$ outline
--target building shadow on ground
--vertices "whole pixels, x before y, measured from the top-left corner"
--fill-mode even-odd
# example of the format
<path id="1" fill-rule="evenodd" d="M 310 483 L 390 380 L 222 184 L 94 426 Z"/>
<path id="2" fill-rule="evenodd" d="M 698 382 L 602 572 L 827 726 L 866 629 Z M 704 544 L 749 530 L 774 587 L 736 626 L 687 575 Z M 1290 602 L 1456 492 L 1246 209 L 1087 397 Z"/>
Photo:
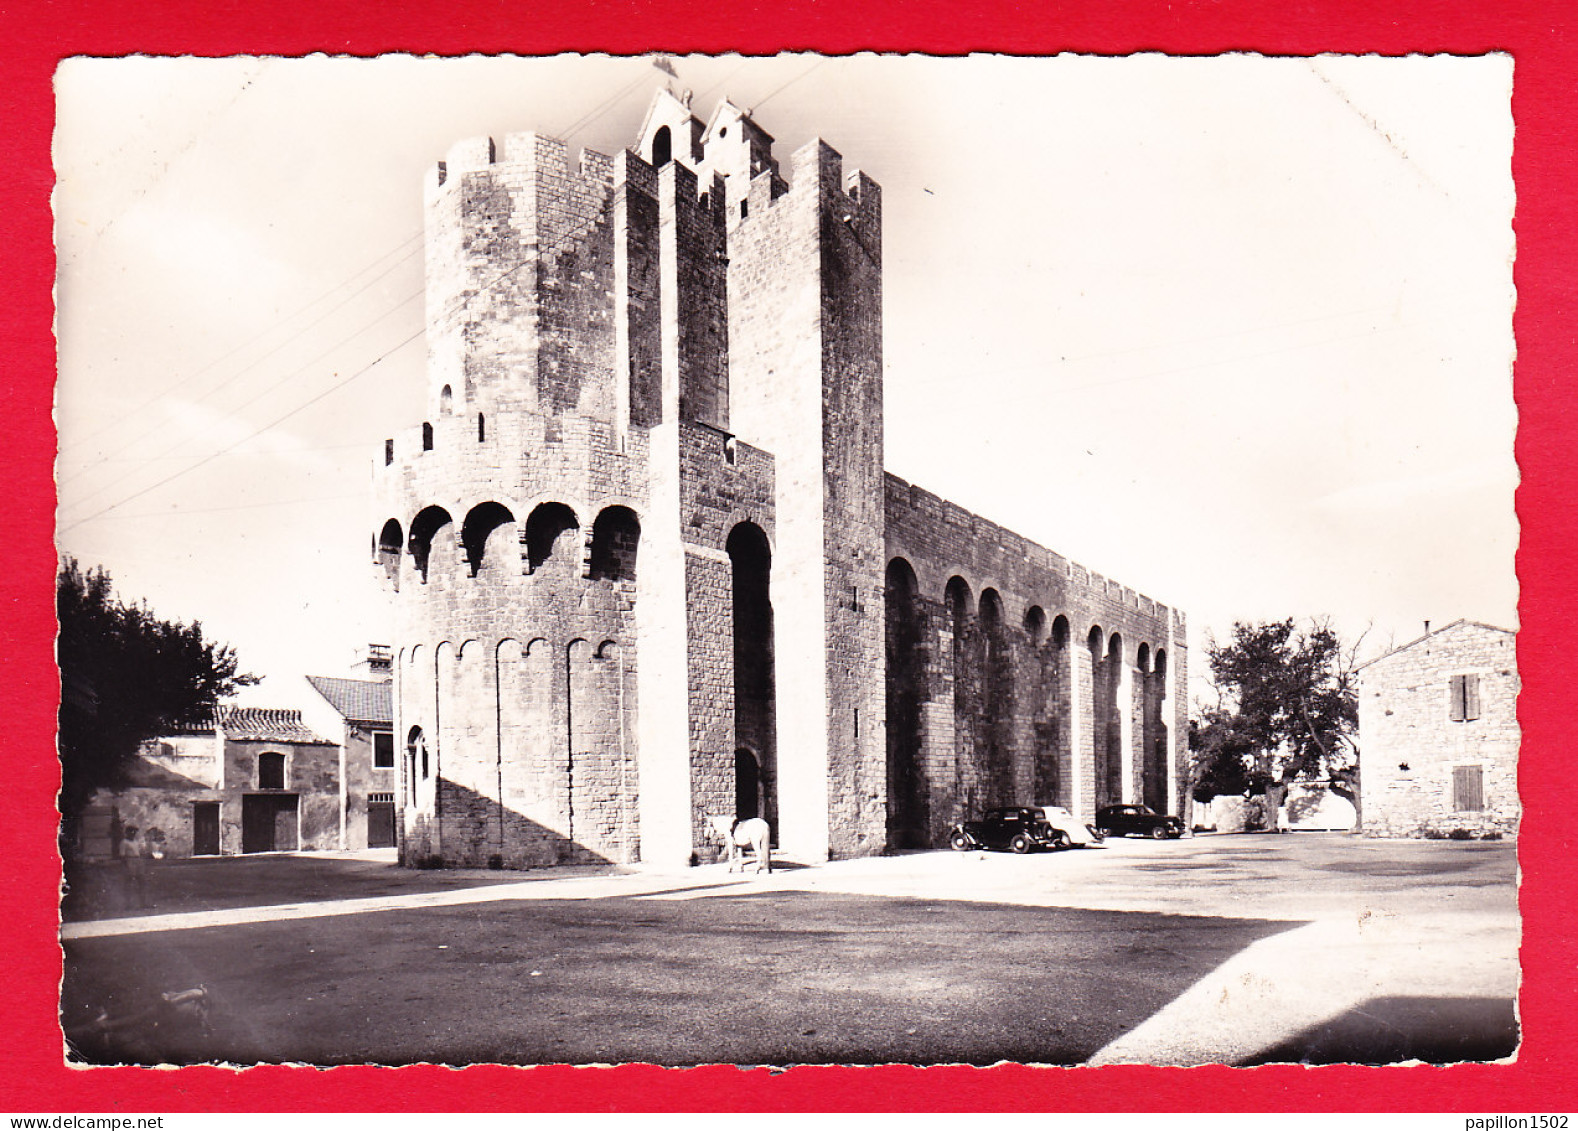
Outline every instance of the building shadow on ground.
<path id="1" fill-rule="evenodd" d="M 1511 1057 L 1517 1049 L 1520 1032 L 1513 999 L 1485 997 L 1387 997 L 1368 1000 L 1337 1017 L 1306 1030 L 1240 1063 L 1245 1066 L 1276 1063 L 1381 1065 L 1415 1061 L 1438 1065 L 1491 1061 Z"/>
<path id="2" fill-rule="evenodd" d="M 78 1060 L 93 1063 L 521 1064 L 646 1062 L 660 1064 L 1082 1063 L 1244 948 L 1298 923 L 760 889 L 748 884 L 699 899 L 518 900 L 67 941 L 61 1018 Z M 206 1016 L 159 1012 L 162 995 L 202 985 L 208 991 Z"/>

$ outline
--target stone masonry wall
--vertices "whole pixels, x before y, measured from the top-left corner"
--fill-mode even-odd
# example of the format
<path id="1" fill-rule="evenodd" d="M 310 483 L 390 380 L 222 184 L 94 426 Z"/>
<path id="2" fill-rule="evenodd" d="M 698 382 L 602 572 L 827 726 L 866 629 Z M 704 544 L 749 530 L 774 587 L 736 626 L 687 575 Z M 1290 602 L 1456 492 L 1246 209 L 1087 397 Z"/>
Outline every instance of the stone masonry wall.
<path id="1" fill-rule="evenodd" d="M 1403 837 L 1454 833 L 1515 835 L 1520 821 L 1517 762 L 1521 735 L 1516 714 L 1518 689 L 1515 633 L 1470 622 L 1458 622 L 1378 660 L 1361 669 L 1359 737 L 1362 763 L 1362 820 L 1366 835 Z M 1452 676 L 1477 675 L 1480 717 L 1454 722 L 1450 696 Z M 1463 766 L 1480 768 L 1483 806 L 1475 809 L 1456 808 L 1454 772 Z"/>
<path id="2" fill-rule="evenodd" d="M 884 763 L 881 613 L 881 498 L 880 193 L 870 180 L 853 173 L 846 183 L 838 153 L 816 140 L 793 154 L 787 188 L 770 169 L 757 176 L 729 222 L 730 381 L 732 425 L 741 436 L 773 452 L 776 462 L 778 536 L 773 575 L 779 703 L 794 703 L 794 711 L 781 711 L 778 740 L 782 835 L 785 847 L 813 858 L 883 850 L 887 783 Z"/>
<path id="3" fill-rule="evenodd" d="M 740 207 L 729 216 L 730 409 L 732 427 L 742 440 L 774 454 L 776 497 L 772 593 L 776 617 L 777 697 L 785 706 L 778 729 L 780 838 L 783 849 L 816 860 L 828 855 L 827 761 L 829 757 L 825 602 L 822 428 L 822 366 L 820 200 L 813 148 L 809 169 L 796 165 L 794 189 L 774 194 L 779 184 L 770 173 L 756 177 Z"/>
<path id="4" fill-rule="evenodd" d="M 339 745 L 254 742 L 225 740 L 223 753 L 225 790 L 221 808 L 221 852 L 227 854 L 241 852 L 242 796 L 260 792 L 257 779 L 259 755 L 268 752 L 285 754 L 284 790 L 278 792 L 297 795 L 296 848 L 303 850 L 331 850 L 340 848 L 339 789 Z"/>
<path id="5" fill-rule="evenodd" d="M 763 532 L 771 546 L 775 534 L 774 465 L 772 456 L 717 430 L 698 424 L 683 424 L 680 431 L 681 487 L 681 536 L 685 557 L 685 600 L 687 609 L 692 820 L 693 843 L 712 849 L 705 822 L 710 815 L 735 815 L 735 750 L 738 742 L 735 708 L 734 634 L 732 601 L 733 565 L 728 550 L 730 534 L 741 524 L 752 524 Z"/>
<path id="6" fill-rule="evenodd" d="M 828 768 L 829 847 L 838 856 L 870 855 L 885 851 L 887 814 L 883 664 L 884 479 L 882 313 L 882 215 L 880 187 L 857 170 L 844 171 L 840 155 L 822 143 L 817 152 L 822 289 L 822 443 L 824 466 L 824 606 L 827 628 Z M 795 177 L 805 177 L 808 163 L 797 154 Z"/>
<path id="7" fill-rule="evenodd" d="M 395 437 L 393 459 L 379 474 L 382 524 L 393 518 L 408 535 L 421 514 L 434 522 L 425 578 L 409 540 L 393 569 L 375 570 L 394 603 L 401 660 L 397 690 L 397 747 L 419 726 L 429 748 L 430 777 L 411 782 L 405 758 L 405 857 L 527 866 L 577 859 L 635 859 L 640 841 L 635 795 L 636 646 L 634 622 L 635 578 L 592 577 L 593 532 L 600 514 L 624 507 L 642 519 L 645 501 L 646 432 L 617 436 L 613 424 L 580 416 L 549 417 L 500 405 L 483 440 L 464 417 L 437 420 L 431 450 L 423 450 L 420 429 Z M 540 546 L 544 559 L 534 564 L 526 539 L 535 514 L 550 514 L 559 506 L 570 524 Z M 632 564 L 639 577 L 640 540 Z"/>
<path id="8" fill-rule="evenodd" d="M 574 411 L 610 420 L 615 412 L 614 388 L 605 378 L 614 365 L 615 329 L 611 302 L 615 252 L 611 199 L 614 167 L 608 158 L 587 151 L 573 168 L 564 142 L 529 133 L 507 136 L 502 148 L 486 137 L 457 143 L 427 181 L 427 297 L 430 415 L 440 415 L 442 389 L 450 388 L 452 411 L 489 413 L 501 401 L 549 412 Z"/>
<path id="9" fill-rule="evenodd" d="M 1161 800 L 1157 808 L 1182 814 L 1186 728 L 1179 689 L 1186 686 L 1184 623 L 1178 613 L 891 475 L 886 477 L 886 555 L 914 576 L 913 653 L 897 676 L 911 684 L 895 692 L 914 701 L 915 732 L 900 736 L 889 756 L 903 764 L 891 772 L 917 779 L 916 795 L 926 797 L 925 842 L 940 845 L 949 825 L 996 804 L 1061 804 L 1088 819 L 1099 802 Z M 1114 633 L 1123 641 L 1121 658 L 1108 654 Z M 1117 796 L 1104 784 L 1112 773 Z M 1118 745 L 1127 735 L 1128 755 Z"/>
<path id="10" fill-rule="evenodd" d="M 706 136 L 684 102 L 660 93 L 635 151 L 610 159 L 532 133 L 458 143 L 428 179 L 429 419 L 389 441 L 375 476 L 373 572 L 394 606 L 396 740 L 402 860 L 526 867 L 563 861 L 708 858 L 706 817 L 736 812 L 736 750 L 759 760 L 759 801 L 785 850 L 811 860 L 938 842 L 950 823 L 993 803 L 1063 803 L 1087 818 L 1104 801 L 1140 800 L 1183 813 L 1186 637 L 1183 616 L 883 472 L 881 189 L 819 140 L 799 148 L 781 178 L 765 132 L 727 104 Z"/>

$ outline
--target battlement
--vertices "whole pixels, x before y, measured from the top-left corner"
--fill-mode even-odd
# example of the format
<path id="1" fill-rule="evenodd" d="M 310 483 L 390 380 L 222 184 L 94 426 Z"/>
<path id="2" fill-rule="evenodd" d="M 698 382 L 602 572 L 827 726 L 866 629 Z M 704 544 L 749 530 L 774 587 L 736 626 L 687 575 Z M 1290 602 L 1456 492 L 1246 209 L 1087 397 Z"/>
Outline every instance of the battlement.
<path id="1" fill-rule="evenodd" d="M 1175 621 L 1182 630 L 1183 616 L 1165 604 L 1067 558 L 931 492 L 887 472 L 886 476 L 890 531 L 903 537 L 903 528 L 944 532 L 938 541 L 951 548 L 961 562 L 974 556 L 1005 576 L 1014 571 L 1012 567 L 1021 563 L 1045 578 L 1061 578 L 1069 584 L 1064 591 L 1072 598 L 1099 597 L 1111 606 L 1134 611 L 1147 618 Z"/>
<path id="2" fill-rule="evenodd" d="M 731 211 L 731 226 L 765 215 L 772 206 L 787 194 L 801 200 L 806 194 L 816 194 L 825 208 L 836 213 L 838 218 L 872 242 L 880 245 L 881 189 L 878 183 L 858 169 L 844 170 L 842 155 L 818 137 L 800 148 L 790 158 L 790 173 L 787 182 L 774 166 L 753 178 L 739 206 Z"/>
<path id="3" fill-rule="evenodd" d="M 459 184 L 464 174 L 488 171 L 505 166 L 523 166 L 528 170 L 542 169 L 567 176 L 571 174 L 603 186 L 611 186 L 614 181 L 615 158 L 590 149 L 580 150 L 572 166 L 569 145 L 560 139 L 530 131 L 506 135 L 501 144 L 490 136 L 468 138 L 452 144 L 444 158 L 430 168 L 424 186 L 427 199 L 446 187 L 452 189 Z"/>
<path id="4" fill-rule="evenodd" d="M 779 168 L 771 135 L 727 99 L 703 123 L 685 97 L 659 91 L 630 147 L 606 156 L 533 131 L 456 141 L 426 176 L 428 354 L 426 419 L 390 437 L 373 459 L 372 572 L 392 601 L 395 730 L 408 744 L 401 772 L 401 859 L 516 867 L 594 860 L 686 862 L 708 815 L 748 812 L 769 821 L 784 848 L 809 860 L 939 844 L 953 823 L 989 804 L 1059 803 L 1083 815 L 1108 802 L 1138 800 L 1176 812 L 1185 795 L 1182 614 L 883 471 L 882 188 L 818 137 L 798 146 Z"/>

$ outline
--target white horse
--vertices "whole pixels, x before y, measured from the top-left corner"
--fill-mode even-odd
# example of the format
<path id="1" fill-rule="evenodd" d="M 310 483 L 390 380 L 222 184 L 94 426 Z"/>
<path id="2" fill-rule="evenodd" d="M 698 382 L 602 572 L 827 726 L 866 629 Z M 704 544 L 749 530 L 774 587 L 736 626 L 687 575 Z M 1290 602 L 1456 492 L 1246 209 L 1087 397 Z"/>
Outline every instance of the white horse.
<path id="1" fill-rule="evenodd" d="M 710 832 L 728 848 L 728 871 L 744 870 L 743 849 L 749 847 L 754 851 L 757 872 L 771 873 L 770 840 L 770 827 L 764 819 L 752 818 L 736 821 L 721 815 L 707 817 Z"/>

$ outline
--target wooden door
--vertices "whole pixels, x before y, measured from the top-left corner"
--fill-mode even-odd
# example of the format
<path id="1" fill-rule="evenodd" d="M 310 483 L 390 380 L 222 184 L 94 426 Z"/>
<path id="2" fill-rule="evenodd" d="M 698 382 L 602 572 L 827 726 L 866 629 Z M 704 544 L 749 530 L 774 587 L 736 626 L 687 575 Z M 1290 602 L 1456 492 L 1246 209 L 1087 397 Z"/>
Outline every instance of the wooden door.
<path id="1" fill-rule="evenodd" d="M 215 801 L 193 802 L 192 817 L 192 833 L 193 855 L 219 855 L 220 848 L 219 802 Z"/>
<path id="2" fill-rule="evenodd" d="M 267 795 L 245 795 L 242 799 L 242 853 L 266 852 L 274 850 L 275 810 L 274 797 Z"/>
<path id="3" fill-rule="evenodd" d="M 294 851 L 299 848 L 298 833 L 298 797 L 294 794 L 283 794 L 272 798 L 274 805 L 274 822 L 273 845 L 275 851 Z"/>
<path id="4" fill-rule="evenodd" d="M 367 847 L 372 848 L 392 847 L 396 844 L 395 833 L 395 807 L 392 793 L 370 794 L 367 811 Z"/>

